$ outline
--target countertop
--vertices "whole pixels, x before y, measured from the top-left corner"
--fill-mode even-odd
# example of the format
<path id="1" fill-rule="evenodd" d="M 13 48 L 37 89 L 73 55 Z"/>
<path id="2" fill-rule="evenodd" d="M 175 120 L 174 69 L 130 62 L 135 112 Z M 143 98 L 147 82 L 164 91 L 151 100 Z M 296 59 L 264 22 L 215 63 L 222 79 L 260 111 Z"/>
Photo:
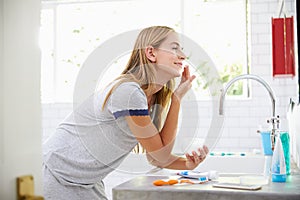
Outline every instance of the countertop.
<path id="1" fill-rule="evenodd" d="M 153 186 L 152 181 L 159 179 L 168 179 L 170 176 L 140 176 L 119 185 L 113 188 L 113 200 L 136 200 L 134 199 L 143 200 L 170 200 L 168 199 L 177 200 L 191 200 L 196 199 L 198 200 L 203 199 L 207 200 L 209 199 L 216 200 L 220 199 L 225 200 L 243 200 L 245 199 L 266 200 L 270 199 L 275 200 L 287 200 L 300 199 L 300 173 L 294 173 L 287 177 L 287 182 L 283 183 L 275 183 L 270 181 L 268 184 L 262 186 L 260 190 L 251 191 L 249 190 L 242 190 L 232 189 L 216 188 L 211 185 L 216 182 L 211 181 L 206 183 L 200 184 L 175 185 L 161 186 Z"/>

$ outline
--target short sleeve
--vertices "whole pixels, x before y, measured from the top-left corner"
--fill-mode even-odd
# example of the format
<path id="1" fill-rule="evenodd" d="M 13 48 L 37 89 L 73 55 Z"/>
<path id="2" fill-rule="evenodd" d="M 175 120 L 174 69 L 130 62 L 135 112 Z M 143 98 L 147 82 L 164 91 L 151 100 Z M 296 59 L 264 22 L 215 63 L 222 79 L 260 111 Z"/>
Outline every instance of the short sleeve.
<path id="1" fill-rule="evenodd" d="M 114 90 L 111 95 L 108 102 L 108 110 L 113 114 L 116 119 L 123 116 L 144 116 L 149 115 L 148 108 L 147 99 L 145 94 L 138 84 L 133 82 L 125 82 L 127 83 L 123 83 Z"/>

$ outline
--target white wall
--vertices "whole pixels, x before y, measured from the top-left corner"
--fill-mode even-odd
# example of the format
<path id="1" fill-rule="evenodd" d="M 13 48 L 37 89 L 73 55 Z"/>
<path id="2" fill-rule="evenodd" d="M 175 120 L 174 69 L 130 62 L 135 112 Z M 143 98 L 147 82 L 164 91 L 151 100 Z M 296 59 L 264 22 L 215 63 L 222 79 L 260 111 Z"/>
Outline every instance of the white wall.
<path id="1" fill-rule="evenodd" d="M 0 32 L 1 74 L 1 82 L 0 86 L 1 106 L 0 112 L 1 116 L 0 139 L 1 156 L 0 171 L 1 175 L 0 180 L 0 199 L 7 200 L 16 199 L 16 177 L 20 175 L 29 174 L 33 174 L 36 181 L 36 193 L 42 194 L 41 175 L 42 158 L 41 155 L 41 137 L 42 133 L 41 126 L 40 84 L 40 53 L 38 45 L 38 38 L 40 19 L 40 0 L 1 0 L 0 13 Z"/>

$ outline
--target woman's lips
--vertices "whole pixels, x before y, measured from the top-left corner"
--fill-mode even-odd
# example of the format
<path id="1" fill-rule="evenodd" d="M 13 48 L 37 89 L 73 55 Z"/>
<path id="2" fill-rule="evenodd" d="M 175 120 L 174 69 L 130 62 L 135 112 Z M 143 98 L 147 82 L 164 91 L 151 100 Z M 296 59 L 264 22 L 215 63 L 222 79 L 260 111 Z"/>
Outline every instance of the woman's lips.
<path id="1" fill-rule="evenodd" d="M 181 68 L 182 68 L 182 63 L 180 62 L 175 62 L 175 64 Z"/>

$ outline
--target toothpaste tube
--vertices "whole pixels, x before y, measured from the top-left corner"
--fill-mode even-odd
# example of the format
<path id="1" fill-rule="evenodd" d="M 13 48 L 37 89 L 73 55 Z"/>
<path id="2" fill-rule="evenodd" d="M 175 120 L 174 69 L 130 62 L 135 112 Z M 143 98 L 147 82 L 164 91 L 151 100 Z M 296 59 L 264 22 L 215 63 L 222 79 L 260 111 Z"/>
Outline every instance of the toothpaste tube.
<path id="1" fill-rule="evenodd" d="M 200 184 L 201 183 L 208 182 L 209 181 L 208 177 L 204 176 L 206 177 L 199 177 L 198 179 Z"/>
<path id="2" fill-rule="evenodd" d="M 203 178 L 203 179 L 214 180 L 218 179 L 218 172 L 216 171 L 201 172 L 195 171 L 180 171 L 182 172 L 178 172 L 177 174 L 183 177 L 188 178 L 197 179 L 199 180 Z"/>

